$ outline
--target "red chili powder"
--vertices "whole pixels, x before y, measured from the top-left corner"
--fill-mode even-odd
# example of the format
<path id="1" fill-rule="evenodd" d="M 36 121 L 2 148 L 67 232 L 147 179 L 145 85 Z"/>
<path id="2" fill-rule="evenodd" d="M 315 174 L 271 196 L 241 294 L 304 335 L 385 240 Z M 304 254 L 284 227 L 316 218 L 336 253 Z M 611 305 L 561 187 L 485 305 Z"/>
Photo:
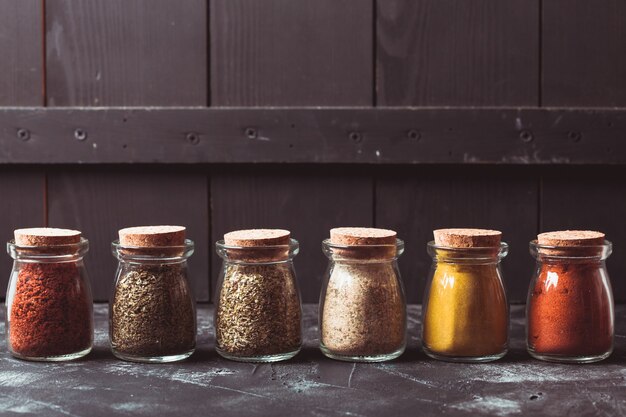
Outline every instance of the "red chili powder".
<path id="1" fill-rule="evenodd" d="M 586 356 L 601 355 L 611 349 L 613 332 L 611 299 L 603 280 L 601 262 L 588 262 L 584 263 L 543 263 L 529 302 L 528 333 L 528 344 L 536 353 L 569 356 Z"/>
<path id="2" fill-rule="evenodd" d="M 78 266 L 72 262 L 65 263 L 22 263 L 18 274 L 14 297 L 12 301 L 10 313 L 10 348 L 19 355 L 27 357 L 48 357 L 65 355 L 79 352 L 91 346 L 93 330 L 91 302 L 80 277 Z"/>

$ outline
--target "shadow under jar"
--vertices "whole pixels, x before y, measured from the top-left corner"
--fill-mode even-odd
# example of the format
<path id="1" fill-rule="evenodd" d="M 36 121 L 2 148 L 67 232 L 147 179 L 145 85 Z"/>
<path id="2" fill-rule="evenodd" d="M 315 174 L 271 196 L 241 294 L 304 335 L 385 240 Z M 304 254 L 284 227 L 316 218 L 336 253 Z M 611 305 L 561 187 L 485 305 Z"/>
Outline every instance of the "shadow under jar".
<path id="1" fill-rule="evenodd" d="M 231 360 L 246 362 L 272 362 L 290 359 L 300 351 L 302 343 L 302 313 L 300 296 L 297 284 L 293 261 L 299 250 L 299 243 L 290 237 L 290 231 L 278 229 L 253 229 L 236 231 L 225 234 L 224 240 L 216 243 L 217 253 L 224 260 L 218 282 L 217 303 L 215 313 L 216 349 L 221 356 Z"/>
<path id="2" fill-rule="evenodd" d="M 435 359 L 456 362 L 487 362 L 502 358 L 508 351 L 509 310 L 499 262 L 508 254 L 508 245 L 501 241 L 501 232 L 481 229 L 441 229 L 434 231 L 435 241 L 428 242 L 428 251 L 433 261 L 424 296 L 422 337 L 424 350 L 427 355 Z"/>
<path id="3" fill-rule="evenodd" d="M 89 281 L 83 259 L 89 247 L 87 240 L 81 237 L 81 232 L 72 230 L 48 228 L 33 228 L 15 230 L 15 240 L 8 242 L 7 249 L 14 261 L 6 298 L 6 322 L 8 349 L 13 356 L 21 359 L 37 361 L 61 361 L 77 359 L 86 355 L 91 351 L 93 343 L 93 304 Z"/>
<path id="4" fill-rule="evenodd" d="M 182 360 L 193 354 L 196 344 L 196 322 L 195 303 L 187 278 L 187 260 L 194 252 L 194 242 L 185 238 L 185 228 L 180 226 L 146 226 L 123 229 L 119 231 L 120 240 L 112 243 L 113 254 L 119 261 L 110 308 L 110 341 L 113 354 L 120 359 L 137 362 L 161 363 Z"/>
<path id="5" fill-rule="evenodd" d="M 603 233 L 590 231 L 560 231 L 540 234 L 537 240 L 530 242 L 530 252 L 537 262 L 535 271 L 530 285 L 527 303 L 527 348 L 530 355 L 537 359 L 555 362 L 584 363 L 600 361 L 608 357 L 613 350 L 614 328 L 614 307 L 611 287 L 605 261 L 611 254 L 612 246 Z"/>
<path id="6" fill-rule="evenodd" d="M 404 248 L 404 242 L 396 237 L 396 232 L 390 230 L 370 228 L 345 228 L 332 229 L 330 233 L 331 237 L 322 243 L 323 251 L 329 259 L 329 265 L 325 276 L 320 299 L 320 348 L 324 355 L 333 359 L 356 362 L 379 362 L 395 359 L 404 352 L 406 344 L 406 302 L 397 262 L 398 257 L 402 255 Z"/>

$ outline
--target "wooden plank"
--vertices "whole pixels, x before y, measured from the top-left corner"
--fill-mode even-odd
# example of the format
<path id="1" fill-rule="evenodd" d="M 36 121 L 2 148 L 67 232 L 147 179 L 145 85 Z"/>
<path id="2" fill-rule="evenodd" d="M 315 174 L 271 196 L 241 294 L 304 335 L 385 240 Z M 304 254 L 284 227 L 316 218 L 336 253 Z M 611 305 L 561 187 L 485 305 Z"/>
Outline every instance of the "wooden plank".
<path id="1" fill-rule="evenodd" d="M 189 262 L 190 279 L 196 298 L 200 301 L 208 301 L 209 293 L 208 200 L 207 191 L 208 187 L 206 174 L 200 171 L 171 168 L 165 171 L 147 168 L 129 167 L 116 169 L 75 167 L 55 170 L 48 175 L 48 213 L 50 226 L 80 229 L 90 241 L 90 251 L 86 259 L 96 301 L 106 301 L 111 293 L 117 264 L 111 253 L 111 242 L 117 238 L 117 232 L 120 228 L 139 225 L 180 224 L 188 227 L 188 237 L 196 242 L 196 250 Z"/>
<path id="2" fill-rule="evenodd" d="M 0 109 L 0 163 L 329 163 L 410 164 L 438 163 L 471 164 L 622 164 L 626 163 L 626 144 L 622 139 L 626 134 L 626 110 L 596 109 L 433 109 L 354 108 L 336 109 L 213 109 L 191 108 L 159 109 Z M 28 140 L 19 140 L 20 129 L 27 130 Z"/>
<path id="3" fill-rule="evenodd" d="M 504 276 L 510 302 L 525 302 L 529 282 L 534 264 L 528 253 L 528 242 L 536 235 L 538 224 L 538 179 L 530 168 L 516 167 L 467 167 L 419 167 L 390 170 L 379 176 L 376 189 L 376 226 L 395 229 L 407 242 L 405 255 L 399 260 L 406 287 L 409 302 L 421 302 L 424 285 L 428 276 L 431 260 L 426 251 L 426 242 L 433 240 L 432 231 L 439 228 L 458 227 L 471 227 L 501 230 L 505 241 L 511 246 L 510 254 L 503 261 Z"/>
<path id="4" fill-rule="evenodd" d="M 626 283 L 623 278 L 626 274 L 626 265 L 623 261 L 626 257 L 626 231 L 623 220 L 622 213 L 626 212 L 626 185 L 623 180 L 626 173 L 625 167 L 572 167 L 564 166 L 547 170 L 543 175 L 541 201 L 541 219 L 542 231 L 573 229 L 599 230 L 606 233 L 607 239 L 614 243 L 613 253 L 607 261 L 616 302 L 626 302 Z"/>
<path id="5" fill-rule="evenodd" d="M 460 1 L 450 0 L 377 0 L 377 82 L 378 104 L 386 106 L 410 105 L 415 106 L 501 106 L 505 105 L 524 106 L 538 105 L 539 94 L 539 0 L 488 0 Z M 553 2 L 559 4 L 562 10 L 567 9 L 564 2 Z M 578 30 L 578 26 L 571 26 L 572 31 Z M 564 25 L 570 23 L 565 19 L 561 19 Z"/>
<path id="6" fill-rule="evenodd" d="M 305 302 L 315 302 L 319 300 L 322 278 L 328 262 L 321 249 L 322 240 L 329 237 L 329 230 L 334 227 L 347 226 L 372 226 L 372 177 L 361 169 L 344 169 L 340 167 L 325 167 L 323 171 L 312 167 L 272 167 L 249 167 L 234 169 L 219 168 L 211 174 L 212 242 L 222 239 L 227 231 L 251 228 L 282 228 L 290 230 L 293 238 L 299 240 L 301 251 L 294 261 L 301 291 Z M 214 253 L 212 278 L 215 285 L 221 263 L 220 259 Z"/>
<path id="7" fill-rule="evenodd" d="M 213 0 L 210 7 L 211 45 L 211 104 L 217 106 L 230 106 L 372 105 L 373 63 L 372 1 L 328 0 L 267 0 L 260 2 L 256 0 Z"/>
<path id="8" fill-rule="evenodd" d="M 43 104 L 44 99 L 43 38 L 43 29 L 42 0 L 0 0 L 0 106 L 34 106 Z"/>
<path id="9" fill-rule="evenodd" d="M 167 0 L 108 0 L 104 2 L 96 0 L 46 0 L 47 52 L 47 73 L 48 105 L 55 106 L 88 105 L 97 106 L 121 105 L 126 106 L 147 105 L 205 105 L 207 101 L 207 7 L 205 0 L 189 0 L 174 2 Z"/>
<path id="10" fill-rule="evenodd" d="M 547 106 L 605 107 L 626 106 L 626 27 L 623 23 L 626 19 L 626 3 L 618 0 L 595 2 L 587 0 L 552 0 L 543 2 L 542 59 L 542 80 L 543 104 Z"/>
<path id="11" fill-rule="evenodd" d="M 28 168 L 0 167 L 0 220 L 0 239 L 2 239 L 2 254 L 0 254 L 0 298 L 4 298 L 13 260 L 7 255 L 5 242 L 13 238 L 13 231 L 18 228 L 45 226 L 44 203 L 45 175 L 38 169 Z"/>

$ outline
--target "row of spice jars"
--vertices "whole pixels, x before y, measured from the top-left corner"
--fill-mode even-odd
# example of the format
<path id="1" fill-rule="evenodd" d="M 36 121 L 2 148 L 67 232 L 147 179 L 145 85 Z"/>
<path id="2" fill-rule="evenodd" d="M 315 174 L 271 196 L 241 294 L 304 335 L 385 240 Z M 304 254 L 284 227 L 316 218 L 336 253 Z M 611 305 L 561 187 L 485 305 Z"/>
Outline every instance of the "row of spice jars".
<path id="1" fill-rule="evenodd" d="M 351 361 L 381 361 L 396 358 L 404 352 L 406 341 L 406 305 L 397 262 L 405 246 L 391 230 L 367 228 L 336 228 L 323 243 L 323 250 L 330 260 L 320 300 L 320 348 L 327 357 Z M 122 229 L 112 249 L 119 262 L 110 311 L 110 340 L 113 353 L 121 359 L 144 362 L 169 362 L 189 357 L 195 349 L 196 325 L 194 304 L 187 278 L 186 260 L 193 252 L 193 242 L 185 238 L 184 226 L 156 226 Z M 293 264 L 299 246 L 287 230 L 257 229 L 227 233 L 216 249 L 224 261 L 219 280 L 215 322 L 217 352 L 226 358 L 243 361 L 278 361 L 296 356 L 302 344 L 301 305 Z M 78 231 L 42 228 L 17 230 L 8 248 L 15 261 L 7 297 L 7 323 L 9 351 L 17 357 L 35 360 L 70 360 L 87 354 L 91 349 L 93 337 L 92 301 L 83 260 L 89 244 Z M 505 356 L 508 348 L 508 307 L 499 263 L 509 250 L 498 231 L 475 229 L 443 229 L 434 231 L 435 240 L 427 245 L 433 262 L 424 300 L 422 339 L 425 352 L 436 359 L 471 362 L 491 361 Z M 532 356 L 546 360 L 585 362 L 600 360 L 611 354 L 613 338 L 613 302 L 604 260 L 610 255 L 611 245 L 600 232 L 569 231 L 541 234 L 530 246 L 538 264 L 530 287 L 528 303 L 528 350 Z"/>

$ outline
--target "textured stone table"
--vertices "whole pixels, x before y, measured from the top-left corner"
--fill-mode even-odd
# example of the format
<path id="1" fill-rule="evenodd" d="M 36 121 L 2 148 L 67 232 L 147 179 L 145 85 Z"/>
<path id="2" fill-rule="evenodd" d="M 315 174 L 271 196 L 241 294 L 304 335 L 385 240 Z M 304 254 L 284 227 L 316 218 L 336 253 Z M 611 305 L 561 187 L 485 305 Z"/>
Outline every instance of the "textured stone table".
<path id="1" fill-rule="evenodd" d="M 294 360 L 284 363 L 258 365 L 232 362 L 219 358 L 213 349 L 212 308 L 199 308 L 199 344 L 197 352 L 188 360 L 180 363 L 160 365 L 134 364 L 116 360 L 108 350 L 106 306 L 96 305 L 96 348 L 87 358 L 76 362 L 57 364 L 24 362 L 11 358 L 6 350 L 2 323 L 2 351 L 0 355 L 0 415 L 91 416 L 135 415 L 157 416 L 209 415 L 232 416 L 299 416 L 312 415 L 335 416 L 394 415 L 518 415 L 525 414 L 555 416 L 572 415 L 626 415 L 626 308 L 618 307 L 616 349 L 612 357 L 600 364 L 582 365 L 561 365 L 544 363 L 530 359 L 526 354 L 523 340 L 523 307 L 512 307 L 512 351 L 502 361 L 480 365 L 454 364 L 429 360 L 418 350 L 419 307 L 411 306 L 409 316 L 410 339 L 407 352 L 396 361 L 379 364 L 355 364 L 332 361 L 322 356 L 316 346 L 317 307 L 305 306 L 305 348 Z"/>

